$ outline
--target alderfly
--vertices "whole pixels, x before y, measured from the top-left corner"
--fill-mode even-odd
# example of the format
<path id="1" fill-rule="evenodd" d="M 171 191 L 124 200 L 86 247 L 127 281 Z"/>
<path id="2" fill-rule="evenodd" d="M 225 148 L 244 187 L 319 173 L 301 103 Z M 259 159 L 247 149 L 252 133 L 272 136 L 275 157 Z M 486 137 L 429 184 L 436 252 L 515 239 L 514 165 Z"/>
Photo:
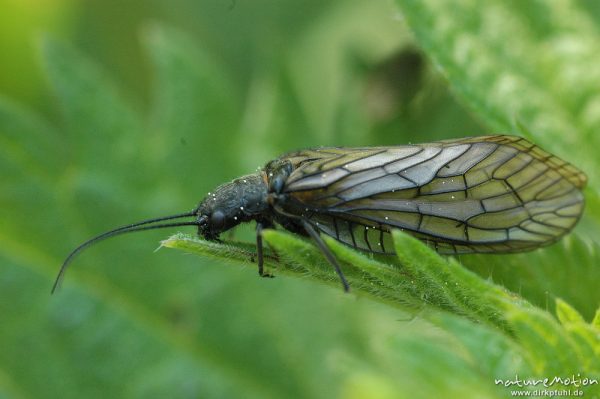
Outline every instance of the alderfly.
<path id="1" fill-rule="evenodd" d="M 258 267 L 260 276 L 266 276 L 263 266 L 262 230 L 279 225 L 288 230 L 312 238 L 336 271 L 345 290 L 349 287 L 338 262 L 319 234 L 324 234 L 357 249 L 375 253 L 394 254 L 391 229 L 401 229 L 424 241 L 441 253 L 505 253 L 531 250 L 553 243 L 572 229 L 582 214 L 584 203 L 582 191 L 586 183 L 586 175 L 570 164 L 546 152 L 523 138 L 504 135 L 493 135 L 402 146 L 349 148 L 316 148 L 290 153 L 270 162 L 259 172 L 239 178 L 220 186 L 206 196 L 194 210 L 181 214 L 151 219 L 117 228 L 88 240 L 71 252 L 62 265 L 52 291 L 56 289 L 74 256 L 90 245 L 106 238 L 129 232 L 180 226 L 197 226 L 198 234 L 209 240 L 217 240 L 220 234 L 243 222 L 255 221 Z M 185 218 L 189 221 L 160 223 Z"/>

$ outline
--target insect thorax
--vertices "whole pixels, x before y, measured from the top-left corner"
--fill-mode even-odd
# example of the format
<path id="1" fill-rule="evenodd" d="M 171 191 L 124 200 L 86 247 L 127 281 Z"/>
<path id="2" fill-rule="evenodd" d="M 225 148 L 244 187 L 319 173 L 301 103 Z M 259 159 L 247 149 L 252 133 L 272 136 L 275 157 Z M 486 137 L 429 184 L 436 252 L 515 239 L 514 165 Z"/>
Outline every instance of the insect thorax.
<path id="1" fill-rule="evenodd" d="M 266 177 L 268 181 L 268 192 L 278 194 L 282 191 L 288 177 L 293 170 L 293 166 L 290 161 L 282 159 L 277 159 L 272 161 L 271 161 L 265 166 L 264 171 Z"/>
<path id="2" fill-rule="evenodd" d="M 214 191 L 209 193 L 201 203 L 198 210 L 199 214 L 207 216 L 209 222 L 202 233 L 208 238 L 216 238 L 219 233 L 227 230 L 243 222 L 258 219 L 269 210 L 267 199 L 268 190 L 267 184 L 261 172 L 240 177 L 230 182 L 217 187 Z"/>

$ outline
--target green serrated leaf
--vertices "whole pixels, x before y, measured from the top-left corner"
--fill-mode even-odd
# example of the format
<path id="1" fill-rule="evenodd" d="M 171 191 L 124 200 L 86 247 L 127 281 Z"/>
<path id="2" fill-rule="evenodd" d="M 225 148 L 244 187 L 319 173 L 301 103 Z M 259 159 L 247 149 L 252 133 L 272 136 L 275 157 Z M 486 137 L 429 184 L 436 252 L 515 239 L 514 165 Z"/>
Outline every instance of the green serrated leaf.
<path id="1" fill-rule="evenodd" d="M 403 306 L 422 306 L 423 304 L 440 309 L 447 309 L 461 314 L 465 314 L 477 321 L 487 321 L 498 327 L 506 328 L 502 314 L 507 303 L 513 306 L 523 306 L 524 302 L 519 302 L 501 289 L 479 279 L 473 274 L 455 262 L 448 262 L 419 241 L 407 235 L 397 232 L 394 237 L 398 250 L 400 264 L 392 266 L 367 257 L 330 239 L 326 240 L 342 263 L 343 270 L 351 286 L 353 293 L 363 293 L 385 302 Z M 333 268 L 314 245 L 289 233 L 273 230 L 265 230 L 262 237 L 273 251 L 269 258 L 273 264 L 277 264 L 276 271 L 289 272 L 300 277 L 310 277 L 339 287 L 339 279 Z M 179 235 L 162 242 L 163 246 L 182 249 L 189 252 L 242 262 L 247 261 L 255 252 L 247 246 L 219 244 Z"/>
<path id="2" fill-rule="evenodd" d="M 529 361 L 530 366 L 536 375 L 560 375 L 561 372 L 576 370 L 583 364 L 575 345 L 566 332 L 548 313 L 534 308 L 527 309 L 514 309 L 506 314 L 514 333 L 525 350 L 524 355 Z"/>
<path id="3" fill-rule="evenodd" d="M 583 323 L 584 321 L 583 317 L 572 307 L 567 303 L 558 297 L 556 300 L 556 313 L 559 320 L 563 325 L 570 323 Z"/>
<path id="4" fill-rule="evenodd" d="M 351 285 L 353 292 L 367 294 L 385 302 L 391 302 L 401 306 L 416 305 L 418 301 L 426 305 L 467 315 L 477 321 L 485 321 L 503 329 L 507 328 L 503 315 L 506 310 L 530 307 L 526 302 L 487 282 L 480 279 L 456 262 L 445 260 L 419 241 L 403 233 L 393 232 L 400 262 L 399 266 L 387 264 L 366 257 L 330 239 L 326 240 L 342 263 L 344 272 Z M 278 271 L 289 272 L 301 277 L 309 276 L 330 284 L 338 284 L 338 278 L 334 270 L 317 248 L 308 242 L 298 238 L 291 234 L 274 230 L 265 230 L 262 235 L 273 252 L 268 258 Z M 249 246 L 241 245 L 219 244 L 179 235 L 163 241 L 163 246 L 182 249 L 189 252 L 243 262 L 254 256 L 254 252 Z"/>
<path id="5" fill-rule="evenodd" d="M 509 378 L 514 377 L 515 373 L 521 375 L 532 375 L 532 371 L 529 365 L 523 358 L 523 353 L 520 345 L 514 339 L 498 330 L 449 314 L 439 313 L 430 315 L 429 319 L 445 330 L 451 331 L 454 337 L 466 350 L 473 363 L 478 365 L 485 374 L 500 378 Z"/>
<path id="6" fill-rule="evenodd" d="M 433 293 L 433 303 L 440 307 L 449 309 L 460 314 L 465 314 L 476 320 L 486 320 L 501 328 L 507 328 L 503 319 L 503 312 L 515 306 L 527 306 L 527 303 L 516 296 L 479 278 L 456 262 L 451 260 L 446 260 L 418 240 L 400 231 L 395 231 L 393 234 L 396 252 L 401 264 L 405 266 L 418 281 L 426 287 L 425 291 Z M 429 301 L 431 297 L 424 297 Z"/>
<path id="7" fill-rule="evenodd" d="M 255 256 L 255 247 L 251 245 L 242 243 L 228 244 L 224 244 L 205 240 L 179 233 L 165 240 L 161 241 L 161 247 L 179 249 L 184 251 L 214 258 L 225 259 L 237 262 L 246 263 Z M 272 256 L 267 255 L 265 259 L 268 263 Z"/>
<path id="8" fill-rule="evenodd" d="M 400 266 L 394 263 L 392 257 L 380 257 L 377 259 L 353 250 L 347 246 L 342 244 L 330 237 L 324 237 L 328 245 L 333 252 L 337 259 L 344 263 L 345 266 L 349 266 L 360 271 L 359 279 L 353 279 L 353 285 L 358 285 L 360 289 L 368 292 L 383 301 L 387 300 L 391 303 L 396 305 L 401 304 L 404 306 L 421 308 L 424 304 L 421 300 L 421 296 L 411 276 Z M 344 267 L 344 271 L 348 268 Z"/>
<path id="9" fill-rule="evenodd" d="M 587 319 L 592 318 L 597 305 L 600 301 L 600 292 L 594 288 L 600 277 L 600 252 L 596 244 L 589 245 L 576 235 L 572 234 L 552 246 L 521 254 L 474 255 L 466 256 L 460 256 L 460 260 L 463 264 L 483 277 L 518 294 L 533 304 L 554 313 L 555 301 L 557 297 L 562 298 L 571 305 Z"/>
<path id="10" fill-rule="evenodd" d="M 597 332 L 594 331 L 593 324 L 588 324 L 580 314 L 571 306 L 562 300 L 557 298 L 556 310 L 558 319 L 564 326 L 569 335 L 577 346 L 579 356 L 582 362 L 583 369 L 600 371 L 600 339 Z"/>

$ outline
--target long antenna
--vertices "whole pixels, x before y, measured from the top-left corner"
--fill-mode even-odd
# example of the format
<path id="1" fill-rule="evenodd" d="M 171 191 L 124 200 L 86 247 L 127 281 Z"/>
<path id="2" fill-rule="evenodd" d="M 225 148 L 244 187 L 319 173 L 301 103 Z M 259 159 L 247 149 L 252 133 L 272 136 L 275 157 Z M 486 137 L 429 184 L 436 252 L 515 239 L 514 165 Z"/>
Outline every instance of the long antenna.
<path id="1" fill-rule="evenodd" d="M 191 217 L 196 215 L 196 210 L 181 214 L 150 219 L 135 223 L 119 227 L 96 236 L 86 241 L 73 250 L 67 257 L 63 263 L 57 276 L 51 291 L 52 294 L 58 289 L 64 276 L 68 266 L 72 261 L 76 255 L 86 248 L 98 242 L 114 236 L 126 233 L 163 228 L 183 226 L 200 225 L 205 222 L 204 217 L 197 221 L 183 222 L 167 223 L 155 225 L 145 226 L 149 224 L 167 220 L 171 220 L 186 217 Z"/>

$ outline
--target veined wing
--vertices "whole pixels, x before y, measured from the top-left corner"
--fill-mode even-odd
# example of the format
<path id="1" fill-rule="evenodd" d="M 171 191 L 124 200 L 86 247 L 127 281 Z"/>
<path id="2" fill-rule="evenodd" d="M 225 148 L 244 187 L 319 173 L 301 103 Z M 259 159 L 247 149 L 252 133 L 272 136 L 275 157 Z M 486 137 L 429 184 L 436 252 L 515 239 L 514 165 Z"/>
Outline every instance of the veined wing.
<path id="1" fill-rule="evenodd" d="M 533 249 L 553 242 L 565 234 L 576 224 L 583 210 L 584 202 L 581 190 L 586 184 L 586 176 L 575 167 L 519 137 L 499 135 L 468 138 L 405 146 L 344 149 L 340 148 L 311 150 L 288 155 L 295 167 L 283 188 L 289 199 L 283 206 L 286 212 L 304 216 L 319 230 L 351 246 L 375 252 L 393 253 L 390 230 L 394 228 L 402 229 L 429 243 L 442 253 L 511 252 Z"/>

